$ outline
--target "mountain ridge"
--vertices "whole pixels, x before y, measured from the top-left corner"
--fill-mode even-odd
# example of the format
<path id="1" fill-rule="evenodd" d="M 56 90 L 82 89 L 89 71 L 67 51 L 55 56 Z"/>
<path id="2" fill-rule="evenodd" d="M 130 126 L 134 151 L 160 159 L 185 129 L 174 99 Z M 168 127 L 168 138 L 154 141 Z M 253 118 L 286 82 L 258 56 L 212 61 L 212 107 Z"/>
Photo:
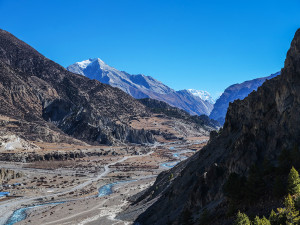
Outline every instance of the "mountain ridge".
<path id="1" fill-rule="evenodd" d="M 226 113 L 230 102 L 232 102 L 238 99 L 242 100 L 249 95 L 252 91 L 256 91 L 258 87 L 260 87 L 265 81 L 273 78 L 279 75 L 280 75 L 280 71 L 270 75 L 266 77 L 258 78 L 252 80 L 248 80 L 241 83 L 238 83 L 231 85 L 225 89 L 221 96 L 217 99 L 214 105 L 214 107 L 209 116 L 212 119 L 217 120 L 220 124 L 224 124 L 225 120 Z"/>
<path id="2" fill-rule="evenodd" d="M 202 114 L 209 115 L 213 107 L 211 102 L 203 100 L 198 96 L 194 95 L 188 91 L 183 90 L 179 91 L 176 91 L 165 85 L 161 82 L 151 77 L 142 74 L 134 75 L 129 74 L 123 71 L 120 71 L 106 64 L 99 58 L 94 58 L 75 63 L 67 67 L 69 71 L 83 75 L 92 79 L 100 80 L 99 81 L 110 85 L 119 88 L 125 92 L 138 99 L 143 98 L 152 98 L 157 100 L 166 102 L 172 106 L 177 107 L 186 111 L 192 115 L 200 115 Z"/>

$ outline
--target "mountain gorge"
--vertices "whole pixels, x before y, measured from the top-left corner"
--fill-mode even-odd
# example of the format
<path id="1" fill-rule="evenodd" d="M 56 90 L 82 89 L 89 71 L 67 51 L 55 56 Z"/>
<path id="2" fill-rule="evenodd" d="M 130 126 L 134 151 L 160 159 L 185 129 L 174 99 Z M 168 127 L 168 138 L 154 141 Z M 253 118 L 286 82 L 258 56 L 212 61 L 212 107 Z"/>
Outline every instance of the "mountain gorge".
<path id="1" fill-rule="evenodd" d="M 229 213 L 233 206 L 253 215 L 268 216 L 272 208 L 281 207 L 281 202 L 277 200 L 272 190 L 280 184 L 285 184 L 286 171 L 290 169 L 292 165 L 299 167 L 297 160 L 299 155 L 300 136 L 300 120 L 299 116 L 300 102 L 300 28 L 296 33 L 286 58 L 284 67 L 281 71 L 281 75 L 269 80 L 243 100 L 237 100 L 232 103 L 230 102 L 223 129 L 218 132 L 211 133 L 211 138 L 207 146 L 187 160 L 179 164 L 170 170 L 159 175 L 154 185 L 141 195 L 136 198 L 133 205 L 136 207 L 147 204 L 151 205 L 136 221 L 142 224 L 232 224 L 233 216 Z M 232 197 L 225 192 L 224 185 L 229 185 L 229 177 L 231 180 L 236 177 L 230 188 L 238 192 L 242 189 L 240 185 L 246 180 L 246 192 L 239 193 L 232 206 Z M 208 212 L 212 215 L 208 221 L 201 223 L 201 217 Z M 287 157 L 290 153 L 294 157 Z M 256 170 L 261 172 L 252 172 Z"/>
<path id="2" fill-rule="evenodd" d="M 190 91 L 186 90 L 176 91 L 163 84 L 163 83 L 151 77 L 140 74 L 136 75 L 132 75 L 122 71 L 120 71 L 108 65 L 98 58 L 94 59 L 90 59 L 80 62 L 75 63 L 67 67 L 67 70 L 71 71 L 71 72 L 83 75 L 91 79 L 96 79 L 103 83 L 119 88 L 128 94 L 138 99 L 143 98 L 150 98 L 165 102 L 173 106 L 184 110 L 193 115 L 203 115 L 201 114 L 209 115 L 213 107 L 213 103 L 209 99 L 200 97 L 205 95 L 195 95 Z"/>

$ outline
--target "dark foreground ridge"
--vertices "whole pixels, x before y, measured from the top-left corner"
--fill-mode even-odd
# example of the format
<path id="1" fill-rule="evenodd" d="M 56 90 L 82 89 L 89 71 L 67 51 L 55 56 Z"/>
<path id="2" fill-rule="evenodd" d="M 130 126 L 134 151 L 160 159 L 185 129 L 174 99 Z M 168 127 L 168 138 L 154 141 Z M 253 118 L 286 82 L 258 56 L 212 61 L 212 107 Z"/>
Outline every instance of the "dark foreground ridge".
<path id="1" fill-rule="evenodd" d="M 288 172 L 293 165 L 299 170 L 300 120 L 300 28 L 296 33 L 285 61 L 285 65 L 281 72 L 281 75 L 269 80 L 243 100 L 238 100 L 230 103 L 223 129 L 218 133 L 213 133 L 209 144 L 199 152 L 186 161 L 173 168 L 167 173 L 162 173 L 157 179 L 154 185 L 135 201 L 135 206 L 144 205 L 158 198 L 156 202 L 145 211 L 137 220 L 140 224 L 146 225 L 161 224 L 232 224 L 233 216 L 239 210 L 246 212 L 249 216 L 258 215 L 269 215 L 272 208 L 281 207 L 281 200 L 286 190 L 280 190 L 281 185 L 285 185 Z M 203 218 L 210 214 L 210 219 L 204 223 Z"/>

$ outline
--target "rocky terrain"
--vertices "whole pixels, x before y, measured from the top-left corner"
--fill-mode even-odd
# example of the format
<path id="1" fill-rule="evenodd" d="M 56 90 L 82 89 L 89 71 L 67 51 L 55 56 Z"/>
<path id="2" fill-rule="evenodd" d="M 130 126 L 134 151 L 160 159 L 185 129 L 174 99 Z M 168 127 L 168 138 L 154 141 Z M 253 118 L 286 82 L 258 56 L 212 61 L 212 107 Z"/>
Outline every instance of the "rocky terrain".
<path id="1" fill-rule="evenodd" d="M 22 173 L 18 172 L 13 171 L 15 170 L 10 170 L 2 168 L 0 170 L 0 182 L 3 183 L 12 179 L 21 178 L 23 176 Z"/>
<path id="2" fill-rule="evenodd" d="M 87 144 L 106 144 L 113 145 L 123 143 L 135 143 L 139 144 L 154 143 L 155 139 L 151 131 L 140 128 L 133 127 L 130 121 L 136 121 L 140 118 L 151 117 L 151 110 L 132 97 L 126 94 L 121 90 L 77 74 L 71 73 L 59 65 L 43 56 L 31 47 L 4 30 L 0 30 L 0 122 L 0 126 L 3 132 L 9 132 L 22 140 L 71 143 L 86 145 Z"/>
<path id="3" fill-rule="evenodd" d="M 180 119 L 185 121 L 188 123 L 194 124 L 200 127 L 204 127 L 206 126 L 209 131 L 213 131 L 210 128 L 217 129 L 221 126 L 220 125 L 217 121 L 209 119 L 208 117 L 204 115 L 200 115 L 200 116 L 196 115 L 192 116 L 185 111 L 181 109 L 174 107 L 171 106 L 164 102 L 153 99 L 147 98 L 143 99 L 139 99 L 139 101 L 143 104 L 148 108 L 149 108 L 152 113 L 158 113 L 176 119 Z"/>
<path id="4" fill-rule="evenodd" d="M 281 205 L 274 196 L 272 189 L 285 182 L 282 174 L 293 165 L 299 167 L 297 162 L 300 142 L 300 120 L 299 116 L 300 104 L 300 28 L 296 33 L 286 58 L 284 67 L 281 71 L 281 75 L 269 80 L 243 100 L 237 100 L 229 104 L 228 110 L 224 126 L 219 132 L 213 132 L 207 146 L 190 158 L 170 170 L 159 175 L 152 187 L 134 201 L 133 207 L 147 204 L 151 205 L 136 221 L 142 224 L 180 224 L 184 221 L 188 224 L 201 224 L 201 218 L 209 213 L 213 216 L 204 224 L 232 224 L 233 217 L 230 213 L 230 198 L 224 191 L 224 184 L 229 185 L 229 177 L 237 177 L 234 181 L 241 182 L 245 179 L 249 187 L 235 202 L 236 212 L 239 208 L 249 215 L 264 215 L 268 216 L 272 208 L 276 208 Z M 276 183 L 276 177 L 283 180 Z M 234 190 L 239 191 L 235 182 Z M 252 170 L 261 171 L 256 173 Z M 293 155 L 290 159 L 289 154 Z M 255 200 L 250 202 L 251 198 Z"/>
<path id="5" fill-rule="evenodd" d="M 6 31 L 0 30 L 0 163 L 2 184 L 0 188 L 1 195 L 0 204 L 2 211 L 0 224 L 59 224 L 63 223 L 82 224 L 112 224 L 112 221 L 117 221 L 121 224 L 129 224 L 114 217 L 130 204 L 127 199 L 150 186 L 159 173 L 174 166 L 192 155 L 206 144 L 210 132 L 216 130 L 219 126 L 217 122 L 209 119 L 208 116 L 192 116 L 186 112 L 162 102 L 150 99 L 137 100 L 121 90 L 77 74 L 72 73 L 40 54 L 35 50 Z"/>
<path id="6" fill-rule="evenodd" d="M 218 121 L 219 123 L 223 125 L 225 121 L 226 114 L 229 104 L 230 103 L 238 99 L 242 100 L 249 95 L 252 91 L 256 91 L 258 87 L 259 87 L 267 80 L 269 80 L 281 74 L 278 72 L 273 74 L 269 76 L 252 80 L 246 81 L 242 83 L 232 85 L 225 89 L 225 90 L 215 103 L 213 109 L 210 114 L 209 117 L 213 119 Z"/>
<path id="7" fill-rule="evenodd" d="M 138 99 L 143 98 L 150 98 L 166 102 L 166 103 L 184 110 L 193 115 L 200 115 L 202 114 L 209 115 L 213 107 L 213 103 L 205 98 L 203 99 L 187 90 L 176 91 L 165 85 L 161 82 L 149 76 L 146 76 L 142 74 L 134 75 L 129 74 L 123 71 L 120 71 L 108 65 L 99 58 L 90 59 L 70 65 L 67 69 L 72 72 L 83 75 L 91 79 L 99 80 L 100 82 L 108 84 L 114 87 L 118 87 L 125 92 Z"/>

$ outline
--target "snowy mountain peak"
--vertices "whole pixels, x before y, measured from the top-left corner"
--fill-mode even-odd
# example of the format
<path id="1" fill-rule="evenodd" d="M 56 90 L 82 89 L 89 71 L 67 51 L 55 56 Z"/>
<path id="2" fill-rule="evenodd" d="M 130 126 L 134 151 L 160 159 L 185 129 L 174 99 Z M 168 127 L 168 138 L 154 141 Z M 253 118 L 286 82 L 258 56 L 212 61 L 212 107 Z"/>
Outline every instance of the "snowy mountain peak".
<path id="1" fill-rule="evenodd" d="M 90 58 L 90 59 L 79 62 L 74 63 L 76 64 L 82 69 L 84 69 L 88 67 L 89 65 L 94 63 L 97 62 L 100 66 L 101 67 L 107 66 L 107 64 L 99 58 Z"/>
<path id="2" fill-rule="evenodd" d="M 212 104 L 216 103 L 215 102 L 215 101 L 207 91 L 199 90 L 191 89 L 186 90 L 188 91 L 195 96 L 200 97 L 202 100 L 210 102 Z"/>
<path id="3" fill-rule="evenodd" d="M 80 62 L 76 62 L 76 63 L 80 68 L 84 69 L 90 64 L 96 60 L 94 59 L 87 59 L 89 60 L 85 60 Z"/>
<path id="4" fill-rule="evenodd" d="M 142 74 L 132 75 L 127 73 L 123 71 L 120 71 L 108 65 L 99 58 L 91 58 L 86 60 L 72 64 L 66 69 L 74 73 L 80 74 L 87 77 L 91 79 L 95 79 L 101 82 L 118 88 L 122 90 L 130 95 L 135 98 L 151 98 L 166 102 L 171 105 L 185 110 L 191 114 L 195 115 L 196 114 L 200 115 L 203 114 L 209 115 L 212 109 L 212 105 L 209 101 L 205 101 L 199 97 L 195 97 L 193 94 L 188 91 L 176 91 L 150 76 L 147 76 Z"/>

